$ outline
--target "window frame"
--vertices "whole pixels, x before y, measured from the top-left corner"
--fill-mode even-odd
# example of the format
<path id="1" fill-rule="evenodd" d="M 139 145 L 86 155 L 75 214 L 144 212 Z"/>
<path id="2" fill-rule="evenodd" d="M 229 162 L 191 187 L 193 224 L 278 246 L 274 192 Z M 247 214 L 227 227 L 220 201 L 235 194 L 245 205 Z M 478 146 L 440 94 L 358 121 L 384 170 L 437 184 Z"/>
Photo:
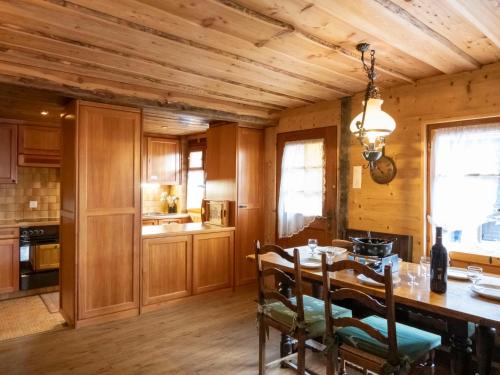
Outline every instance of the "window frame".
<path id="1" fill-rule="evenodd" d="M 201 206 L 202 202 L 200 202 L 200 208 L 198 209 L 192 208 L 188 208 L 187 206 L 189 191 L 189 171 L 203 171 L 204 175 L 205 188 L 206 190 L 206 150 L 207 152 L 206 142 L 199 142 L 198 144 L 188 145 L 187 154 L 186 182 L 186 210 L 193 212 L 201 212 Z M 197 152 L 202 151 L 202 167 L 191 168 L 189 159 L 192 152 Z"/>
<path id="2" fill-rule="evenodd" d="M 431 123 L 426 126 L 426 195 L 425 193 L 426 200 L 425 211 L 426 245 L 424 253 L 426 255 L 430 255 L 430 250 L 433 244 L 432 231 L 432 225 L 427 219 L 431 213 L 431 163 L 432 151 L 431 149 L 434 131 L 440 129 L 454 127 L 464 127 L 478 125 L 483 125 L 500 122 L 500 116 L 494 116 L 494 117 L 470 119 L 458 121 L 435 123 Z M 489 255 L 485 255 L 486 251 L 479 249 L 475 252 L 456 251 L 452 249 L 447 249 L 452 253 L 456 254 L 458 258 L 462 259 L 470 254 L 474 255 L 474 260 L 478 263 L 491 264 L 496 257 Z"/>

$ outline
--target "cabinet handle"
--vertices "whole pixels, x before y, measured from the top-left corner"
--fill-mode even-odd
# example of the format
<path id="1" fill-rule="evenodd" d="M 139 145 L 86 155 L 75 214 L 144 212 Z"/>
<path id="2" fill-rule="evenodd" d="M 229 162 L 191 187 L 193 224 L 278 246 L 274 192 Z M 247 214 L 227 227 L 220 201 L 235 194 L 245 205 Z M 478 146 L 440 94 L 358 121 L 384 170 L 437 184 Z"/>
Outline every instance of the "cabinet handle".
<path id="1" fill-rule="evenodd" d="M 238 205 L 238 208 L 246 208 L 249 206 L 245 205 Z"/>

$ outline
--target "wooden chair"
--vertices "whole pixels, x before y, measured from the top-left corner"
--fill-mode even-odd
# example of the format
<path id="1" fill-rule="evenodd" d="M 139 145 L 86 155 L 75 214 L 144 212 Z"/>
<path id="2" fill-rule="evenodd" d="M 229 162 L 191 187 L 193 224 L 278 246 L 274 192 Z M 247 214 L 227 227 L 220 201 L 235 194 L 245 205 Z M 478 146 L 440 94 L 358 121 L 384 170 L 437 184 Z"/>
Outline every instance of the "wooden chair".
<path id="1" fill-rule="evenodd" d="M 264 374 L 266 366 L 265 359 L 265 349 L 266 337 L 269 327 L 277 329 L 284 335 L 290 336 L 297 340 L 297 366 L 287 362 L 286 365 L 296 369 L 299 374 L 306 374 L 305 360 L 306 340 L 323 336 L 325 325 L 323 300 L 303 295 L 299 249 L 294 249 L 293 256 L 289 254 L 282 248 L 276 245 L 265 245 L 261 247 L 259 241 L 255 242 L 255 255 L 258 286 L 258 301 L 259 305 L 258 312 L 259 336 L 259 375 Z M 261 260 L 261 256 L 268 253 L 274 253 L 293 264 L 294 268 L 293 277 L 279 269 L 271 267 L 263 268 Z M 287 286 L 292 290 L 290 296 L 282 290 L 272 289 L 266 286 L 264 279 L 269 276 L 274 276 L 279 282 L 274 285 Z M 331 308 L 337 316 L 351 316 L 350 310 L 335 306 Z M 287 356 L 279 359 L 281 361 L 287 360 Z"/>
<path id="2" fill-rule="evenodd" d="M 385 267 L 383 276 L 367 266 L 352 260 L 344 260 L 328 265 L 325 254 L 322 259 L 322 270 L 324 287 L 323 297 L 325 304 L 326 334 L 330 344 L 327 359 L 327 375 L 334 374 L 337 355 L 340 354 L 341 364 L 340 373 L 345 373 L 345 361 L 351 362 L 363 368 L 365 375 L 368 370 L 381 374 L 387 374 L 404 372 L 420 359 L 425 359 L 437 347 L 441 345 L 441 336 L 395 322 L 395 304 L 394 300 L 392 270 L 390 265 Z M 334 290 L 330 287 L 329 272 L 334 272 L 351 269 L 371 279 L 384 285 L 385 293 L 385 305 L 381 303 L 367 294 L 355 289 L 345 288 Z M 357 301 L 376 314 L 362 319 L 350 317 L 342 317 L 338 318 L 333 315 L 330 308 L 331 301 L 347 300 L 346 299 Z"/>

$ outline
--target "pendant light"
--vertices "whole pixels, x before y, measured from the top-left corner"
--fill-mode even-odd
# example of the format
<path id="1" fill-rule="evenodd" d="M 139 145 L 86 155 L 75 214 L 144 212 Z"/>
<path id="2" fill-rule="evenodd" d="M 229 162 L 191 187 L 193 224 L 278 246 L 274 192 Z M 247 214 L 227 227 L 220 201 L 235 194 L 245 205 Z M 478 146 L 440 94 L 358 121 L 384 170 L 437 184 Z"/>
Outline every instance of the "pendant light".
<path id="1" fill-rule="evenodd" d="M 363 153 L 364 159 L 368 161 L 371 168 L 375 167 L 375 162 L 381 158 L 384 152 L 385 142 L 385 138 L 391 134 L 395 129 L 396 125 L 394 119 L 381 108 L 383 101 L 380 97 L 379 89 L 375 86 L 374 81 L 376 79 L 375 64 L 375 50 L 370 50 L 370 67 L 365 62 L 364 56 L 371 46 L 365 42 L 357 45 L 357 50 L 361 52 L 361 60 L 365 71 L 368 77 L 368 83 L 365 94 L 363 104 L 363 111 L 354 117 L 350 125 L 350 130 L 358 139 L 364 148 Z"/>

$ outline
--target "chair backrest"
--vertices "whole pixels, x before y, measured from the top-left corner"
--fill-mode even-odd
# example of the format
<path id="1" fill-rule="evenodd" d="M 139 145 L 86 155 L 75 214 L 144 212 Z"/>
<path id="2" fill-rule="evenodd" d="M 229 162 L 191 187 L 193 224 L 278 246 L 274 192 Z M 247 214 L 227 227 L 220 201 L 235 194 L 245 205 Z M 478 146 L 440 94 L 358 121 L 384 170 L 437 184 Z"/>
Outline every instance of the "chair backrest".
<path id="1" fill-rule="evenodd" d="M 353 250 L 353 244 L 351 241 L 340 239 L 333 239 L 332 242 L 332 246 L 334 247 L 338 247 L 347 249 L 350 252 L 354 251 Z"/>
<path id="2" fill-rule="evenodd" d="M 288 253 L 280 246 L 272 244 L 268 244 L 261 246 L 258 240 L 255 243 L 255 256 L 258 286 L 258 301 L 261 306 L 265 305 L 267 300 L 278 300 L 291 310 L 297 314 L 297 322 L 304 322 L 304 313 L 300 258 L 299 250 L 296 247 L 293 252 L 293 256 Z M 274 267 L 263 268 L 260 256 L 268 253 L 274 253 L 293 264 L 294 266 L 293 278 L 283 271 Z M 292 296 L 285 296 L 281 290 L 269 288 L 265 284 L 265 278 L 272 275 L 279 281 L 274 285 L 285 285 L 291 288 L 291 292 L 296 298 L 296 303 L 295 305 L 287 298 Z"/>
<path id="3" fill-rule="evenodd" d="M 363 331 L 378 341 L 389 347 L 387 360 L 392 364 L 398 363 L 399 359 L 397 347 L 395 311 L 395 305 L 393 291 L 393 286 L 392 269 L 391 265 L 385 266 L 383 275 L 376 272 L 368 266 L 352 260 L 343 260 L 328 264 L 325 253 L 322 257 L 323 293 L 323 298 L 325 302 L 325 310 L 326 332 L 333 334 L 335 329 L 350 326 L 355 327 Z M 353 270 L 379 283 L 384 284 L 385 292 L 385 304 L 381 303 L 369 295 L 353 288 L 341 288 L 336 290 L 332 289 L 329 277 L 329 272 L 343 271 L 341 270 Z M 359 319 L 352 317 L 335 318 L 332 313 L 330 304 L 336 301 L 347 299 L 357 301 L 378 315 L 386 318 L 388 327 L 386 336 L 376 329 L 365 323 Z"/>

